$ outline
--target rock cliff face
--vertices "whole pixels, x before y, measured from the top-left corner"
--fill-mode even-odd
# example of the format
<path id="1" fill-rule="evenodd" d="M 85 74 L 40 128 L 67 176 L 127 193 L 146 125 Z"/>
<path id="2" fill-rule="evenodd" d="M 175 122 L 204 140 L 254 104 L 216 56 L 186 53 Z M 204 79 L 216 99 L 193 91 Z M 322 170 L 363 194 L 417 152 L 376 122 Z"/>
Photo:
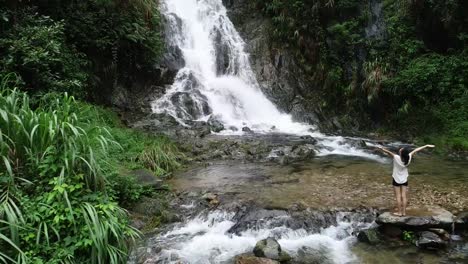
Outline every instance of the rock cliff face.
<path id="1" fill-rule="evenodd" d="M 256 11 L 251 8 L 251 1 L 245 0 L 223 0 L 224 5 L 227 7 L 229 16 L 246 43 L 247 51 L 250 55 L 251 64 L 263 91 L 282 111 L 292 114 L 295 120 L 318 125 L 322 127 L 328 125 L 318 106 L 318 98 L 320 98 L 320 89 L 312 82 L 307 77 L 296 63 L 293 56 L 288 51 L 284 50 L 275 49 L 270 41 L 270 33 L 273 29 L 269 21 Z"/>
<path id="2" fill-rule="evenodd" d="M 171 17 L 162 17 L 163 21 L 163 25 L 166 25 L 163 33 L 165 40 L 165 49 L 160 61 L 154 63 L 153 68 L 145 72 L 139 72 L 116 81 L 113 85 L 113 91 L 108 99 L 111 105 L 120 109 L 124 121 L 132 123 L 152 113 L 151 106 L 152 102 L 163 95 L 168 88 L 172 85 L 179 69 L 183 68 L 185 64 L 180 48 L 170 41 L 166 36 L 173 34 L 177 27 L 168 27 L 168 19 L 173 19 L 177 22 L 178 18 L 175 16 Z"/>

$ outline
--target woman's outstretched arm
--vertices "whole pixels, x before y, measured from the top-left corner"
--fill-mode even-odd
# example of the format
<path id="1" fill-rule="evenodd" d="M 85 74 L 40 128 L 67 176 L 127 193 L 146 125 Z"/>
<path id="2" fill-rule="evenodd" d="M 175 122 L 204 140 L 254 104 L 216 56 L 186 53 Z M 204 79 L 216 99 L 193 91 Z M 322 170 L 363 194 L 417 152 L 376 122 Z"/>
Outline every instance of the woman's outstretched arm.
<path id="1" fill-rule="evenodd" d="M 422 150 L 426 148 L 433 148 L 436 146 L 432 145 L 427 145 L 417 148 L 411 152 L 410 153 L 409 155 L 413 155 Z"/>
<path id="2" fill-rule="evenodd" d="M 387 154 L 392 157 L 395 155 L 396 155 L 396 154 L 382 147 L 378 146 L 377 149 L 378 149 L 385 153 L 386 154 Z"/>

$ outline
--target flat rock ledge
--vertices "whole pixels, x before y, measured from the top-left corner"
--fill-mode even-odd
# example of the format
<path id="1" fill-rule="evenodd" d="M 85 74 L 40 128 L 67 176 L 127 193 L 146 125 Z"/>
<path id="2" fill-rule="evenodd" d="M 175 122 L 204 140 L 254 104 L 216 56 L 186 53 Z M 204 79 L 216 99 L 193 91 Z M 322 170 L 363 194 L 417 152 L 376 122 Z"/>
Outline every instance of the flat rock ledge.
<path id="1" fill-rule="evenodd" d="M 439 228 L 451 228 L 451 227 L 455 220 L 455 218 L 453 214 L 443 208 L 436 206 L 425 206 L 423 207 L 415 207 L 407 209 L 407 215 L 403 217 L 395 216 L 390 212 L 385 212 L 379 215 L 377 219 L 376 218 L 376 223 L 380 225 L 390 225 L 400 227 L 407 229 L 416 229 Z"/>

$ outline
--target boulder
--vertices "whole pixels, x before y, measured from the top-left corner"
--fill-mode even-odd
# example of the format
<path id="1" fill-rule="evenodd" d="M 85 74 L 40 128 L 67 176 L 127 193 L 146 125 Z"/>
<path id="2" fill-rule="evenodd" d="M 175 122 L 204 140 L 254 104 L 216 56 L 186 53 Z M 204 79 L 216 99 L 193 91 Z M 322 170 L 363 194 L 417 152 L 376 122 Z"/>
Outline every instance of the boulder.
<path id="1" fill-rule="evenodd" d="M 454 221 L 454 216 L 448 211 L 440 207 L 436 206 L 425 206 L 427 207 L 413 208 L 407 208 L 407 216 L 403 217 L 395 216 L 388 212 L 383 213 L 376 218 L 376 223 L 380 225 L 392 225 L 404 228 L 405 229 L 416 229 L 439 228 L 450 228 Z"/>
<path id="2" fill-rule="evenodd" d="M 207 122 L 211 130 L 211 131 L 216 133 L 221 131 L 225 129 L 225 128 L 222 122 L 217 119 L 213 116 L 209 118 L 208 122 Z"/>
<path id="3" fill-rule="evenodd" d="M 253 131 L 248 127 L 244 127 L 243 126 L 242 131 L 248 133 L 253 133 Z"/>
<path id="4" fill-rule="evenodd" d="M 218 195 L 216 194 L 211 193 L 207 193 L 202 196 L 202 199 L 208 202 L 209 204 L 214 205 L 218 205 L 219 203 Z"/>
<path id="5" fill-rule="evenodd" d="M 421 248 L 431 250 L 435 250 L 443 248 L 447 245 L 447 243 L 441 239 L 438 235 L 432 232 L 428 231 L 424 231 L 419 234 L 419 238 L 416 242 L 416 245 Z"/>
<path id="6" fill-rule="evenodd" d="M 451 235 L 450 234 L 449 232 L 444 229 L 438 228 L 429 228 L 429 230 L 427 230 L 436 234 L 442 239 L 446 241 L 450 240 Z"/>
<path id="7" fill-rule="evenodd" d="M 357 237 L 360 242 L 367 243 L 373 245 L 375 245 L 381 242 L 381 239 L 378 231 L 377 228 L 372 228 L 368 229 L 360 231 Z"/>
<path id="8" fill-rule="evenodd" d="M 242 255 L 235 258 L 235 264 L 279 264 L 280 262 L 271 259 L 245 255 Z"/>
<path id="9" fill-rule="evenodd" d="M 156 190 L 163 189 L 163 180 L 157 177 L 154 173 L 149 170 L 145 169 L 139 169 L 131 171 L 131 175 L 136 181 L 138 183 L 143 186 L 147 186 L 156 189 Z"/>
<path id="10" fill-rule="evenodd" d="M 455 218 L 455 220 L 457 227 L 457 228 L 466 229 L 468 229 L 468 211 L 467 211 L 459 213 Z"/>
<path id="11" fill-rule="evenodd" d="M 162 201 L 158 199 L 148 197 L 144 197 L 137 202 L 139 203 L 134 204 L 131 209 L 131 211 L 139 214 L 149 216 L 160 215 L 165 211 L 166 207 L 163 201 Z"/>
<path id="12" fill-rule="evenodd" d="M 334 264 L 333 257 L 330 253 L 330 251 L 325 247 L 312 248 L 308 247 L 304 247 L 300 249 L 299 249 L 293 263 L 298 264 Z"/>
<path id="13" fill-rule="evenodd" d="M 273 238 L 269 237 L 269 238 L 258 241 L 253 251 L 256 257 L 262 257 L 282 262 L 286 262 L 290 260 L 291 258 L 288 253 L 282 251 L 281 247 L 277 241 Z"/>

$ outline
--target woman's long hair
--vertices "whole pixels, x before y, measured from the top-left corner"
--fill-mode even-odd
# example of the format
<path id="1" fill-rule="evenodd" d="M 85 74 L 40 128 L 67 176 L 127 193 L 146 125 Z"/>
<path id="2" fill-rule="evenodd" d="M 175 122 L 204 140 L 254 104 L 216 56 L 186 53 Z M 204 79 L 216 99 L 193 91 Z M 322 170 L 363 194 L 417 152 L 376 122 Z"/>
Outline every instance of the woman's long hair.
<path id="1" fill-rule="evenodd" d="M 402 161 L 405 165 L 408 165 L 410 157 L 409 154 L 409 150 L 407 148 L 403 148 L 400 153 L 400 157 Z"/>

